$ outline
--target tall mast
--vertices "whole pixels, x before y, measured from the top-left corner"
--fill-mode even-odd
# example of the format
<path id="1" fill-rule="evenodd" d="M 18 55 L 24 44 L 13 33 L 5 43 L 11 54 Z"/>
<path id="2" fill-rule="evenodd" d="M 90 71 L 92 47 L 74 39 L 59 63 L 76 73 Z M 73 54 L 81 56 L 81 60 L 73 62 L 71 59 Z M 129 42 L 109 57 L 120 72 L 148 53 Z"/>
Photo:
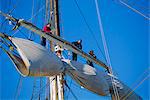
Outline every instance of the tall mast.
<path id="1" fill-rule="evenodd" d="M 55 23 L 55 27 L 56 35 L 59 36 L 60 36 L 60 32 L 59 21 L 59 15 L 58 4 L 58 0 L 54 0 L 54 15 Z M 64 77 L 63 79 L 63 74 L 62 73 L 59 75 L 57 75 L 57 79 L 58 91 L 58 99 L 60 100 L 64 100 L 64 92 L 63 81 Z"/>
<path id="2" fill-rule="evenodd" d="M 49 81 L 50 85 L 50 100 L 58 100 L 58 94 L 57 96 L 58 91 L 57 82 L 57 77 L 56 76 L 53 76 L 49 77 L 49 79 L 50 83 Z M 54 7 L 54 5 L 53 0 L 46 0 L 46 3 L 51 2 L 49 3 L 50 5 L 50 15 L 49 13 L 50 17 L 49 16 L 50 20 L 48 21 L 51 21 L 52 26 L 54 22 L 53 16 L 53 12 L 52 14 Z M 50 47 L 51 51 L 54 51 L 54 46 L 52 41 L 50 41 Z M 46 5 L 48 6 L 47 3 Z"/>
<path id="3" fill-rule="evenodd" d="M 64 95 L 63 82 L 62 84 L 63 79 L 63 75 L 61 74 L 56 76 L 50 77 L 51 84 L 50 87 L 50 94 L 51 100 L 56 100 L 56 99 L 60 100 L 64 100 Z M 52 23 L 52 26 L 54 21 L 55 31 L 55 35 L 60 36 L 59 20 L 59 16 L 58 5 L 58 0 L 50 0 L 50 15 L 51 25 Z M 54 48 L 52 41 L 50 41 L 51 50 L 53 51 L 53 46 Z M 58 92 L 58 96 L 57 94 Z"/>

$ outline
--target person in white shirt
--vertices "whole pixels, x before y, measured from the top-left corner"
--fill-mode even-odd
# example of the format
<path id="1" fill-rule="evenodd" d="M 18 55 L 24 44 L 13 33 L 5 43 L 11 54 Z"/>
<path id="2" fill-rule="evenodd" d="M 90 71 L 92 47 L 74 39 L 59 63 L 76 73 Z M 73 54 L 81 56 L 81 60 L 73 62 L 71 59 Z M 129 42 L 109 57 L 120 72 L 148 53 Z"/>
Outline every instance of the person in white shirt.
<path id="1" fill-rule="evenodd" d="M 63 50 L 64 50 L 61 46 L 57 45 L 54 47 L 54 50 L 56 54 L 63 62 L 70 63 L 70 60 L 69 59 L 65 59 L 63 55 L 62 54 Z"/>

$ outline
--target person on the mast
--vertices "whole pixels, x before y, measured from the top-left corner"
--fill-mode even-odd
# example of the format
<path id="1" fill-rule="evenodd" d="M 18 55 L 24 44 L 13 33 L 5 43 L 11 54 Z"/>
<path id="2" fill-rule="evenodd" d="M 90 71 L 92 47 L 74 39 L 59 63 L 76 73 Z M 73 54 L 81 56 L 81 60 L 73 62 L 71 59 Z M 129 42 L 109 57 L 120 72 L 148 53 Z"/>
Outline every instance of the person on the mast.
<path id="1" fill-rule="evenodd" d="M 51 27 L 51 23 L 46 24 L 43 28 L 43 30 L 44 32 L 52 34 Z M 46 46 L 46 38 L 42 37 L 41 40 L 41 44 L 42 46 Z"/>
<path id="2" fill-rule="evenodd" d="M 72 42 L 73 45 L 82 50 L 82 40 L 77 40 L 79 41 Z M 77 61 L 77 54 L 73 52 L 72 53 L 72 60 Z"/>
<path id="3" fill-rule="evenodd" d="M 96 57 L 93 50 L 91 50 L 90 52 L 89 50 L 89 55 L 93 57 L 93 58 L 97 58 Z M 89 60 L 88 59 L 86 63 L 91 66 L 94 67 L 93 62 L 92 62 Z"/>
<path id="4" fill-rule="evenodd" d="M 70 63 L 70 60 L 69 59 L 65 59 L 63 55 L 62 54 L 63 50 L 64 50 L 61 46 L 57 45 L 54 47 L 54 50 L 56 54 L 63 62 Z"/>
<path id="5" fill-rule="evenodd" d="M 62 55 L 62 51 L 65 50 L 60 47 L 62 46 L 56 45 L 54 48 L 54 50 L 56 54 L 60 59 L 64 59 L 64 57 Z"/>

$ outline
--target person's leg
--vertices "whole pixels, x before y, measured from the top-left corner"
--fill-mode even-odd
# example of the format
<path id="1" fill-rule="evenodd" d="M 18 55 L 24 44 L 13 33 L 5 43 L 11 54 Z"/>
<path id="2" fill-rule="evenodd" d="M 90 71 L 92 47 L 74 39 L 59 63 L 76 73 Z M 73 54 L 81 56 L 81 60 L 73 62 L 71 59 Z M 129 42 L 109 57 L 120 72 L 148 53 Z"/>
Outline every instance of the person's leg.
<path id="1" fill-rule="evenodd" d="M 46 38 L 42 37 L 41 40 L 41 44 L 42 46 L 46 46 Z"/>
<path id="2" fill-rule="evenodd" d="M 73 61 L 77 61 L 77 54 L 73 53 L 72 54 L 72 59 Z"/>
<path id="3" fill-rule="evenodd" d="M 75 54 L 74 60 L 77 61 L 77 54 Z"/>

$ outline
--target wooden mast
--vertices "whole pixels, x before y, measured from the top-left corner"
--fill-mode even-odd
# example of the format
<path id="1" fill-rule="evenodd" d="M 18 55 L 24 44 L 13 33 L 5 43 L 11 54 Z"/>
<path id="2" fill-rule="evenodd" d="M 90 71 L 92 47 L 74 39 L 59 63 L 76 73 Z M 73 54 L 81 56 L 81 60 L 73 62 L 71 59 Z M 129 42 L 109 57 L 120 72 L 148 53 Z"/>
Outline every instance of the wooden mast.
<path id="1" fill-rule="evenodd" d="M 63 75 L 61 74 L 56 76 L 50 77 L 50 83 L 51 81 L 50 88 L 50 94 L 51 100 L 64 100 L 64 95 L 63 82 L 62 84 L 63 79 Z M 54 23 L 55 29 L 55 35 L 60 36 L 59 20 L 58 3 L 58 0 L 50 0 L 50 18 L 52 26 Z M 51 40 L 50 42 L 51 50 L 53 51 L 54 46 Z"/>
<path id="2" fill-rule="evenodd" d="M 58 91 L 57 82 L 57 76 L 51 76 L 50 78 L 49 76 L 50 86 L 50 100 L 58 100 L 58 94 L 56 93 L 58 93 L 57 89 Z M 52 26 L 54 21 L 53 17 L 53 13 L 52 13 L 54 8 L 53 4 L 54 6 L 53 0 L 49 0 L 50 2 L 50 15 L 49 13 L 50 17 L 50 19 Z M 54 46 L 52 41 L 50 41 L 50 45 L 51 51 L 54 51 Z"/>
<path id="3" fill-rule="evenodd" d="M 56 35 L 59 36 L 60 36 L 60 32 L 59 21 L 59 15 L 58 4 L 58 0 L 54 0 L 54 15 L 55 23 L 55 27 Z M 64 90 L 63 83 L 64 77 L 63 79 L 63 74 L 62 73 L 59 75 L 57 75 L 57 79 L 58 93 L 58 99 L 60 100 L 64 100 Z"/>

